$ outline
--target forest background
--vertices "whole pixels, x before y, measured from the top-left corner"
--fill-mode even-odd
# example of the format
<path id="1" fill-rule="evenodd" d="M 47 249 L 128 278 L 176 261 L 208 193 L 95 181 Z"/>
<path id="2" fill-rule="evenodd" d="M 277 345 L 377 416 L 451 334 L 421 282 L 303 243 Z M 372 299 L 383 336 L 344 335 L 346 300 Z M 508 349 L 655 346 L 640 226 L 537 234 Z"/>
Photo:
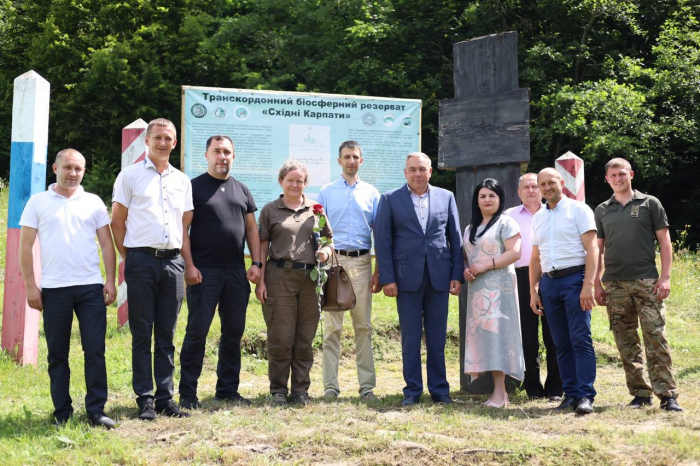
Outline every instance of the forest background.
<path id="1" fill-rule="evenodd" d="M 553 165 L 554 159 L 569 149 L 585 160 L 587 202 L 593 207 L 612 194 L 603 181 L 603 166 L 611 157 L 622 156 L 631 161 L 636 174 L 634 187 L 658 196 L 667 208 L 674 240 L 679 231 L 687 231 L 686 241 L 692 248 L 700 242 L 700 191 L 692 188 L 700 177 L 700 4 L 687 0 L 181 0 L 0 0 L 0 178 L 9 176 L 13 78 L 33 68 L 52 84 L 48 151 L 51 156 L 64 147 L 75 147 L 88 158 L 88 171 L 83 185 L 107 199 L 120 165 L 121 129 L 139 117 L 148 120 L 161 116 L 180 122 L 182 85 L 329 93 L 422 99 L 422 150 L 435 158 L 438 148 L 438 101 L 453 97 L 452 44 L 496 32 L 518 31 L 520 87 L 531 89 L 531 171 Z M 440 186 L 454 189 L 454 172 L 438 171 L 431 181 Z"/>

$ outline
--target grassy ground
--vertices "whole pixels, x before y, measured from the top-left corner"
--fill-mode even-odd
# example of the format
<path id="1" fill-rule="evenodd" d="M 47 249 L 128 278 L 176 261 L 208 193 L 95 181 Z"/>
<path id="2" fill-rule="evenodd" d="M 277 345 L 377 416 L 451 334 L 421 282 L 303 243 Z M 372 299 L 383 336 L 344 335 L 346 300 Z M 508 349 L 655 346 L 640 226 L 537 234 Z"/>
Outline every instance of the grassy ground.
<path id="1" fill-rule="evenodd" d="M 700 316 L 700 267 L 697 256 L 686 255 L 675 263 L 672 294 L 668 304 L 668 329 L 684 414 L 669 414 L 656 407 L 634 412 L 623 407 L 630 400 L 604 309 L 594 310 L 593 335 L 598 358 L 596 413 L 586 417 L 550 411 L 553 405 L 545 401 L 528 401 L 521 391 L 514 396 L 510 408 L 497 411 L 480 406 L 484 398 L 459 392 L 458 316 L 456 299 L 451 300 L 447 349 L 448 375 L 455 404 L 441 407 L 426 401 L 411 409 L 400 408 L 402 381 L 398 324 L 394 301 L 380 296 L 374 302 L 375 349 L 379 402 L 365 403 L 358 402 L 351 327 L 345 326 L 340 377 L 342 394 L 338 403 L 313 402 L 309 407 L 272 408 L 266 404 L 265 328 L 259 304 L 253 298 L 249 305 L 240 392 L 253 400 L 253 406 L 244 408 L 213 401 L 219 324 L 213 325 L 199 390 L 205 408 L 188 419 L 159 419 L 151 424 L 138 421 L 131 384 L 129 330 L 117 328 L 116 308 L 110 307 L 107 337 L 107 361 L 110 395 L 107 412 L 119 421 L 119 428 L 110 432 L 88 427 L 85 422 L 83 362 L 77 325 L 72 336 L 71 363 L 74 370 L 71 386 L 77 419 L 63 428 L 52 427 L 45 340 L 41 336 L 38 367 L 17 367 L 9 357 L 0 355 L 0 464 L 104 464 L 213 463 L 236 464 L 318 463 L 329 464 L 453 464 L 478 463 L 583 464 L 692 464 L 700 461 L 700 373 L 698 332 Z M 310 396 L 321 398 L 320 330 Z M 179 350 L 184 334 L 186 309 L 183 305 L 175 344 Z M 6 195 L 0 197 L 1 219 L 6 219 Z M 0 236 L 0 262 L 4 263 L 4 238 Z"/>

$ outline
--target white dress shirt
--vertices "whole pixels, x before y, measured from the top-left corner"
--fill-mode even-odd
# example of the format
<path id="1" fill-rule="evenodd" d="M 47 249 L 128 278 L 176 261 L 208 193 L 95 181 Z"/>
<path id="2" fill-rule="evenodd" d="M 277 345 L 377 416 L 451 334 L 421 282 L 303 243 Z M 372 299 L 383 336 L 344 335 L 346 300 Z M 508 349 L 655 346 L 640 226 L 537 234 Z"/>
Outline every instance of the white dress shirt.
<path id="1" fill-rule="evenodd" d="M 186 175 L 169 164 L 163 173 L 159 173 L 148 156 L 143 161 L 130 166 L 121 171 L 115 182 L 112 202 L 117 202 L 128 208 L 124 246 L 128 248 L 147 247 L 162 249 L 178 249 L 182 247 L 183 230 L 182 219 L 184 213 L 193 210 L 192 192 L 190 179 Z"/>
<path id="2" fill-rule="evenodd" d="M 585 233 L 589 231 L 596 231 L 593 211 L 584 203 L 564 196 L 553 210 L 547 204 L 535 214 L 532 220 L 532 244 L 538 246 L 540 255 L 540 261 L 542 272 L 548 272 L 585 264 L 586 254 L 581 237 Z"/>
<path id="3" fill-rule="evenodd" d="M 429 213 L 429 198 L 430 184 L 426 191 L 423 195 L 416 194 L 411 191 L 410 187 L 408 188 L 414 208 L 423 232 L 425 235 Z"/>

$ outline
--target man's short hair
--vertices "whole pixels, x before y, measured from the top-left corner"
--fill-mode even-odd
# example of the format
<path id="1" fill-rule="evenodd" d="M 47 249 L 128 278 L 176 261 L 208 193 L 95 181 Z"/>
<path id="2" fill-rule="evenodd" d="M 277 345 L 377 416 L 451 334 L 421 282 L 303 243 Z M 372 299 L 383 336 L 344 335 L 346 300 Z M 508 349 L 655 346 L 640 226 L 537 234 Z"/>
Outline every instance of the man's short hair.
<path id="1" fill-rule="evenodd" d="M 339 147 L 338 152 L 340 158 L 341 153 L 344 148 L 355 149 L 355 148 L 359 149 L 360 153 L 360 157 L 362 157 L 362 149 L 361 145 L 357 142 L 352 140 L 347 140 L 342 143 Z"/>
<path id="2" fill-rule="evenodd" d="M 407 155 L 406 159 L 406 163 L 412 157 L 417 157 L 422 158 L 428 161 L 429 166 L 432 167 L 432 161 L 429 156 L 428 157 L 425 153 L 419 152 L 414 152 Z"/>
<path id="3" fill-rule="evenodd" d="M 206 143 L 206 149 L 205 149 L 207 152 L 210 146 L 213 141 L 217 141 L 228 140 L 234 148 L 234 144 L 231 138 L 225 135 L 215 135 L 210 137 L 209 137 Z"/>
<path id="4" fill-rule="evenodd" d="M 614 158 L 606 163 L 605 168 L 605 172 L 606 176 L 609 168 L 616 168 L 621 167 L 627 169 L 628 171 L 632 171 L 631 165 L 626 159 L 622 158 Z"/>
<path id="5" fill-rule="evenodd" d="M 537 174 L 533 172 L 529 172 L 524 174 L 519 177 L 518 185 L 527 177 L 534 177 L 536 180 L 537 178 Z"/>
<path id="6" fill-rule="evenodd" d="M 76 154 L 83 158 L 84 160 L 84 156 L 78 151 L 69 147 L 58 152 L 56 155 L 54 163 L 58 165 L 62 157 L 66 155 L 72 154 Z"/>
<path id="7" fill-rule="evenodd" d="M 147 128 L 146 135 L 147 137 L 150 136 L 151 131 L 154 126 L 162 126 L 166 127 L 168 126 L 172 127 L 177 135 L 177 131 L 175 125 L 170 120 L 163 118 L 157 118 L 155 119 L 150 121 Z"/>
<path id="8" fill-rule="evenodd" d="M 308 183 L 308 171 L 306 166 L 301 162 L 295 159 L 287 159 L 283 164 L 279 171 L 278 178 L 279 181 L 282 181 L 290 171 L 296 170 L 300 170 L 305 175 L 304 184 L 307 185 Z"/>

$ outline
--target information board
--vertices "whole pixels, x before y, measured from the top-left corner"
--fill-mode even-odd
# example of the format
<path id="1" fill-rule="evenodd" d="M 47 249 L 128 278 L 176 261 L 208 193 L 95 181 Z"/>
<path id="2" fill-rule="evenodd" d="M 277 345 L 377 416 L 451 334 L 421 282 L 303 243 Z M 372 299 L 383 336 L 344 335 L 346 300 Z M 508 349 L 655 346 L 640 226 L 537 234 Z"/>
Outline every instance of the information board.
<path id="1" fill-rule="evenodd" d="M 230 174 L 249 187 L 259 209 L 279 196 L 281 190 L 277 178 L 279 169 L 286 158 L 295 158 L 305 163 L 309 171 L 309 181 L 304 192 L 313 199 L 322 186 L 340 177 L 341 169 L 337 162 L 339 144 L 347 140 L 355 140 L 362 146 L 364 162 L 360 170 L 361 179 L 373 185 L 382 193 L 401 186 L 405 183 L 403 171 L 407 154 L 420 150 L 421 100 L 320 94 L 245 90 L 183 86 L 181 143 L 182 169 L 191 179 L 207 171 L 207 165 L 204 156 L 206 141 L 212 135 L 220 134 L 229 136 L 234 142 L 236 156 Z"/>

